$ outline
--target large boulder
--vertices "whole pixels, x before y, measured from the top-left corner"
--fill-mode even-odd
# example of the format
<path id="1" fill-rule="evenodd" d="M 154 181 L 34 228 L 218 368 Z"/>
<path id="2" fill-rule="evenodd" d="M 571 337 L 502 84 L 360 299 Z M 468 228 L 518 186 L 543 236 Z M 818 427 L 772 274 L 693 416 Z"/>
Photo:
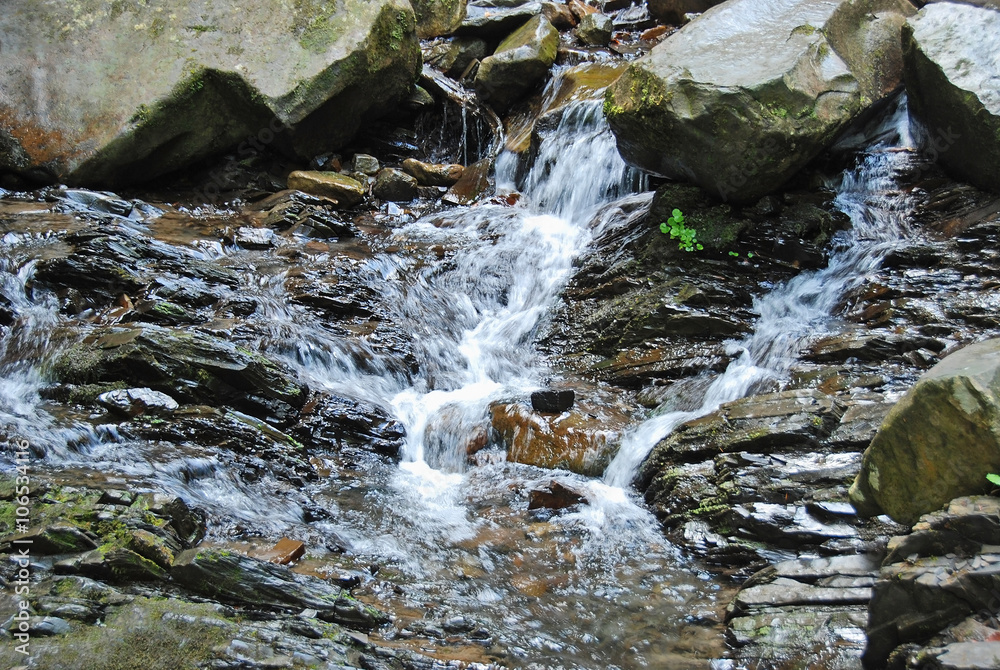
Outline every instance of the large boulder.
<path id="1" fill-rule="evenodd" d="M 431 38 L 452 33 L 461 25 L 466 16 L 467 6 L 467 0 L 410 0 L 416 15 L 416 25 L 419 38 Z"/>
<path id="2" fill-rule="evenodd" d="M 290 421 L 306 401 L 308 390 L 287 368 L 263 355 L 227 341 L 194 330 L 167 328 L 148 324 L 102 328 L 64 350 L 53 364 L 53 374 L 61 382 L 75 384 L 112 384 L 117 382 L 150 388 L 186 402 L 217 404 L 229 404 L 259 417 L 279 422 Z"/>
<path id="3" fill-rule="evenodd" d="M 531 88 L 544 79 L 555 60 L 559 42 L 559 33 L 544 16 L 539 13 L 500 43 L 493 55 L 486 58 L 481 63 L 475 79 L 475 87 L 478 94 L 498 110 L 504 110 Z"/>
<path id="4" fill-rule="evenodd" d="M 605 111 L 624 159 L 638 167 L 672 178 L 692 181 L 725 200 L 749 203 L 778 188 L 831 144 L 839 132 L 871 106 L 886 98 L 900 84 L 902 65 L 900 34 L 904 21 L 915 10 L 906 0 L 732 0 L 714 7 L 654 48 L 650 54 L 634 62 L 606 95 Z"/>
<path id="5" fill-rule="evenodd" d="M 996 39 L 1000 32 L 1000 11 L 963 4 L 936 3 L 927 6 L 908 21 L 903 31 L 904 75 L 912 110 L 928 126 L 934 150 L 942 164 L 958 177 L 984 189 L 1000 191 L 1000 52 Z"/>
<path id="6" fill-rule="evenodd" d="M 936 510 L 952 499 L 964 495 L 985 492 L 989 487 L 985 474 L 1000 472 L 1000 339 L 992 339 L 969 346 L 945 358 L 922 376 L 915 385 L 891 410 L 864 454 L 861 470 L 851 489 L 851 500 L 860 513 L 867 515 L 887 514 L 901 523 L 913 523 L 923 514 Z"/>
<path id="7" fill-rule="evenodd" d="M 85 184 L 131 183 L 150 179 L 235 146 L 243 154 L 266 145 L 306 158 L 349 142 L 363 120 L 387 110 L 411 90 L 421 67 L 412 9 L 406 0 L 346 0 L 336 3 L 302 2 L 278 4 L 253 0 L 238 7 L 204 0 L 173 0 L 163 3 L 81 1 L 53 4 L 41 12 L 32 2 L 9 3 L 0 15 L 4 66 L 0 72 L 0 168 L 39 178 Z"/>

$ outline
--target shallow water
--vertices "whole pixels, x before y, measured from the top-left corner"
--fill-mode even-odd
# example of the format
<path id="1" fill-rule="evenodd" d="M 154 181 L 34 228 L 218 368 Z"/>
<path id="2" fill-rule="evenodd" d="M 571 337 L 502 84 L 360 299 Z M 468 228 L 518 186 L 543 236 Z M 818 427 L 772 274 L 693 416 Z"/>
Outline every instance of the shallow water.
<path id="1" fill-rule="evenodd" d="M 829 313 L 846 288 L 862 280 L 904 233 L 905 200 L 885 180 L 905 154 L 885 145 L 871 148 L 860 168 L 841 179 L 839 204 L 856 223 L 825 270 L 802 275 L 759 298 L 757 331 L 731 348 L 741 355 L 708 389 L 701 410 L 658 414 L 633 429 L 603 480 L 509 463 L 491 450 L 469 464 L 469 439 L 487 427 L 490 403 L 524 398 L 555 374 L 532 346 L 580 255 L 617 213 L 612 203 L 638 189 L 642 180 L 621 162 L 596 100 L 573 103 L 543 142 L 517 205 L 486 203 L 428 215 L 376 216 L 353 241 L 328 244 L 286 238 L 274 250 L 249 250 L 222 243 L 219 230 L 243 224 L 233 212 L 168 210 L 164 216 L 119 223 L 154 236 L 157 245 L 238 273 L 239 285 L 210 287 L 221 299 L 250 298 L 257 303 L 252 317 L 219 315 L 202 326 L 286 361 L 312 387 L 368 400 L 388 409 L 408 430 L 401 464 L 380 463 L 354 471 L 335 467 L 320 482 L 297 489 L 264 473 L 251 484 L 238 475 L 223 450 L 124 440 L 100 415 L 73 415 L 40 397 L 49 362 L 64 341 L 50 337 L 70 326 L 84 334 L 92 323 L 114 321 L 114 311 L 62 316 L 56 297 L 31 291 L 32 259 L 66 252 L 45 230 L 73 228 L 75 220 L 40 203 L 4 203 L 1 213 L 8 231 L 0 244 L 0 288 L 18 318 L 0 345 L 0 412 L 7 434 L 27 437 L 42 458 L 37 466 L 83 482 L 94 472 L 111 484 L 143 485 L 173 492 L 212 513 L 211 541 L 273 540 L 285 534 L 307 540 L 312 555 L 303 568 L 318 571 L 380 566 L 359 592 L 399 616 L 383 641 L 452 656 L 448 634 L 430 635 L 425 626 L 463 616 L 484 631 L 482 643 L 462 653 L 527 668 L 707 667 L 723 655 L 718 610 L 732 586 L 713 578 L 666 541 L 654 519 L 627 486 L 646 452 L 675 426 L 786 374 L 805 336 L 837 329 Z M 334 324 L 289 297 L 303 273 L 318 271 L 362 277 L 391 312 L 393 324 L 413 337 L 408 353 L 381 345 L 378 323 Z M 585 490 L 590 503 L 557 515 L 527 511 L 527 491 L 555 477 Z M 515 189 L 515 157 L 504 153 L 497 162 L 499 191 Z M 331 515 L 323 521 L 303 522 L 304 508 L 315 503 Z M 166 277 L 163 289 L 200 289 L 192 279 Z"/>

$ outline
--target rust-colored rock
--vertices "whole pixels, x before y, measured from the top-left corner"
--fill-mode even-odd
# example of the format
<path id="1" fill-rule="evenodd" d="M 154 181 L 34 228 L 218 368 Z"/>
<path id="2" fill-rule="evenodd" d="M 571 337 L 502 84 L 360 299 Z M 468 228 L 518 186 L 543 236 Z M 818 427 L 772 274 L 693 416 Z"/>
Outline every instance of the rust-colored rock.
<path id="1" fill-rule="evenodd" d="M 256 557 L 273 563 L 286 565 L 302 557 L 305 553 L 305 543 L 285 537 L 283 537 L 271 548 L 260 553 Z"/>
<path id="2" fill-rule="evenodd" d="M 598 407 L 581 402 L 571 411 L 559 415 L 534 413 L 529 406 L 521 403 L 497 404 L 491 407 L 491 417 L 494 434 L 507 449 L 507 460 L 547 468 L 559 468 L 591 476 L 599 476 L 613 456 L 618 446 L 621 432 L 628 421 L 624 412 L 612 408 Z"/>

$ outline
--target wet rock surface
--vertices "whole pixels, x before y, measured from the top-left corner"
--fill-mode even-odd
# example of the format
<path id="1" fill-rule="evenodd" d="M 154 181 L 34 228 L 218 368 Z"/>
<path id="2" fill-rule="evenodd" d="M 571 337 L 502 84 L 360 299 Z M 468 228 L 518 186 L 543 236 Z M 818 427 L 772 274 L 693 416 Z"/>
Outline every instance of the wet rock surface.
<path id="1" fill-rule="evenodd" d="M 996 8 L 974 7 L 957 3 L 933 3 L 908 21 L 903 34 L 906 84 L 912 98 L 915 112 L 929 127 L 939 143 L 940 160 L 953 174 L 982 188 L 1000 192 L 1000 171 L 996 167 L 1000 160 L 1000 101 L 995 86 L 982 84 L 1000 78 L 1000 67 L 989 44 L 1000 23 Z"/>
<path id="2" fill-rule="evenodd" d="M 425 356 L 433 346 L 405 291 L 432 305 L 473 239 L 502 249 L 513 209 L 532 204 L 527 171 L 550 169 L 538 156 L 545 142 L 578 123 L 580 100 L 594 101 L 630 62 L 675 31 L 650 19 L 645 2 L 526 3 L 473 0 L 458 36 L 425 41 L 422 83 L 390 119 L 343 148 L 294 161 L 264 152 L 226 156 L 154 196 L 57 188 L 1 195 L 0 214 L 14 267 L 37 255 L 27 286 L 51 320 L 25 335 L 34 315 L 19 294 L 0 299 L 0 326 L 7 358 L 28 360 L 65 345 L 45 368 L 68 375 L 41 388 L 39 405 L 60 418 L 57 432 L 30 445 L 33 457 L 73 464 L 52 483 L 36 481 L 37 523 L 21 529 L 7 506 L 0 553 L 27 538 L 38 546 L 29 624 L 43 668 L 78 652 L 85 668 L 95 648 L 112 659 L 174 658 L 182 640 L 193 665 L 211 658 L 212 667 L 455 668 L 635 665 L 645 667 L 857 667 L 880 550 L 898 564 L 919 553 L 992 555 L 993 511 L 933 521 L 885 547 L 886 537 L 903 530 L 883 519 L 860 520 L 846 497 L 866 446 L 901 393 L 955 346 L 996 333 L 997 203 L 993 197 L 945 178 L 928 160 L 915 158 L 875 197 L 911 194 L 908 237 L 844 294 L 824 335 L 804 342 L 788 375 L 754 384 L 746 397 L 686 421 L 658 446 L 642 471 L 641 486 L 668 539 L 647 512 L 621 499 L 632 494 L 598 480 L 628 429 L 642 415 L 697 410 L 712 382 L 743 353 L 733 343 L 754 331 L 761 297 L 786 280 L 826 265 L 842 248 L 845 223 L 823 179 L 855 156 L 833 155 L 799 174 L 789 190 L 734 206 L 676 182 L 612 203 L 593 220 L 594 244 L 571 266 L 562 305 L 539 337 L 552 375 L 471 414 L 449 402 L 412 436 L 404 429 L 410 385 L 435 403 L 463 383 Z M 471 90 L 478 67 L 509 34 L 541 15 L 560 32 L 554 62 L 586 66 L 544 70 L 509 108 L 506 137 L 519 167 L 501 174 L 494 163 L 502 121 Z M 906 642 L 892 657 L 943 668 L 988 663 L 993 623 L 983 616 L 958 623 L 931 641 Z M 704 249 L 688 252 L 658 228 L 679 207 Z M 573 406 L 529 407 L 528 392 L 539 386 L 576 391 Z M 586 45 L 571 30 L 605 15 L 612 21 L 611 43 Z M 504 283 L 504 258 L 474 279 L 475 297 Z M 422 440 L 427 464 L 449 471 L 427 486 L 411 448 Z M 528 254 L 558 229 L 544 216 L 533 224 L 542 235 L 507 255 Z M 348 192 L 302 186 L 297 171 L 352 187 Z M 401 195 L 378 186 L 379 174 L 415 178 Z M 522 296 L 504 292 L 483 311 L 503 313 Z M 0 621 L 10 633 L 17 604 L 1 600 Z M 471 330 L 463 300 L 442 308 Z M 707 3 L 658 3 L 669 11 L 702 11 Z M 337 386 L 344 376 L 362 380 L 356 397 Z M 19 415 L 2 429 L 12 436 L 33 420 Z M 465 345 L 449 347 L 443 359 L 469 355 Z M 13 500 L 13 484 L 0 481 L 0 499 Z M 2 373 L 22 383 L 24 370 L 16 364 Z M 573 166 L 581 182 L 594 156 Z M 0 561 L 0 574 L 10 582 L 14 562 Z M 510 172 L 525 194 L 505 192 Z M 199 201 L 208 182 L 220 198 Z M 467 484 L 451 497 L 458 472 Z M 875 14 L 876 29 L 896 24 Z M 734 580 L 749 579 L 730 600 Z"/>
<path id="3" fill-rule="evenodd" d="M 625 160 L 669 178 L 691 180 L 725 201 L 752 202 L 779 187 L 828 147 L 834 136 L 873 103 L 886 97 L 898 86 L 903 72 L 898 39 L 904 19 L 915 11 L 908 3 L 892 1 L 870 5 L 862 13 L 852 3 L 784 2 L 779 5 L 743 0 L 713 7 L 631 66 L 610 90 L 605 109 Z M 751 17 L 767 15 L 764 25 L 782 37 L 773 39 L 761 34 L 762 25 Z M 761 39 L 773 45 L 771 49 L 759 49 Z M 869 22 L 868 11 L 879 18 Z"/>
<path id="4" fill-rule="evenodd" d="M 953 500 L 943 510 L 923 516 L 910 535 L 894 537 L 889 544 L 890 552 L 883 562 L 869 610 L 868 640 L 863 659 L 866 669 L 885 666 L 931 668 L 946 667 L 989 667 L 995 652 L 995 641 L 1000 635 L 996 619 L 998 578 L 1000 574 L 1000 558 L 997 554 L 998 500 L 992 497 L 976 496 Z"/>

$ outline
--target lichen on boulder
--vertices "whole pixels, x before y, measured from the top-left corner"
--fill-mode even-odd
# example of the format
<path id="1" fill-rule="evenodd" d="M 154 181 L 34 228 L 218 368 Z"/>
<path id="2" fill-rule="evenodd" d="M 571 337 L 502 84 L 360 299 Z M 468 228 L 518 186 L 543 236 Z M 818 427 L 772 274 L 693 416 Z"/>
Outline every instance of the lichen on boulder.
<path id="1" fill-rule="evenodd" d="M 898 87 L 902 75 L 899 36 L 904 19 L 915 10 L 904 0 L 842 0 L 834 3 L 816 0 L 732 0 L 712 8 L 633 63 L 607 93 L 604 110 L 626 161 L 654 173 L 695 183 L 723 199 L 745 204 L 779 188 L 834 141 L 839 132 Z"/>
<path id="2" fill-rule="evenodd" d="M 384 112 L 410 92 L 419 72 L 420 58 L 412 8 L 406 0 L 345 0 L 335 3 L 300 0 L 294 3 L 250 2 L 235 6 L 198 0 L 172 0 L 166 3 L 106 3 L 91 0 L 50 4 L 43 12 L 30 3 L 13 3 L 0 16 L 4 61 L 0 83 L 0 170 L 66 183 L 110 185 L 146 181 L 233 147 L 243 156 L 266 145 L 303 158 L 343 145 L 353 137 L 363 120 Z"/>
<path id="3" fill-rule="evenodd" d="M 923 514 L 936 510 L 958 496 L 988 492 L 986 474 L 1000 472 L 1000 340 L 993 339 L 968 346 L 945 358 L 922 376 L 915 385 L 891 410 L 864 454 L 861 470 L 851 489 L 851 500 L 860 513 L 872 516 L 883 513 L 902 523 L 913 523 Z"/>

